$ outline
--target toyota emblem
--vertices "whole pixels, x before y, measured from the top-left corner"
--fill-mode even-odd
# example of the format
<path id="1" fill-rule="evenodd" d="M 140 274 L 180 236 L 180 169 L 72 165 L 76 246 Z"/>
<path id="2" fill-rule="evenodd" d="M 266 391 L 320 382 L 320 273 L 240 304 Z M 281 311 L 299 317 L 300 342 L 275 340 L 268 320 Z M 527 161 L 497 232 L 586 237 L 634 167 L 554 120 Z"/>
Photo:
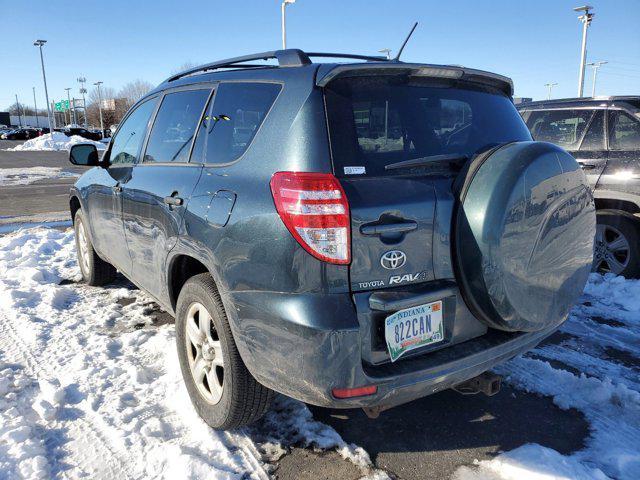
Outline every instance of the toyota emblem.
<path id="1" fill-rule="evenodd" d="M 397 250 L 393 250 L 385 253 L 381 256 L 380 262 L 383 268 L 388 269 L 396 269 L 402 267 L 406 262 L 406 256 L 404 252 Z"/>

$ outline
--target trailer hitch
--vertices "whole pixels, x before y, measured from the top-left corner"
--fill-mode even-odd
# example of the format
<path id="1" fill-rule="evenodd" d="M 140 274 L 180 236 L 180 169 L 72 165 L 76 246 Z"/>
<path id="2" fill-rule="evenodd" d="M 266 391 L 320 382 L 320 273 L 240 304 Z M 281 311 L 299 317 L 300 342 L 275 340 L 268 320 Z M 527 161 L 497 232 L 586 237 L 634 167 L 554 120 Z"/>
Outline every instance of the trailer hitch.
<path id="1" fill-rule="evenodd" d="M 493 396 L 499 392 L 501 387 L 501 376 L 490 372 L 484 372 L 484 373 L 452 387 L 452 389 L 464 395 L 473 395 L 479 393 L 483 393 L 488 396 Z"/>

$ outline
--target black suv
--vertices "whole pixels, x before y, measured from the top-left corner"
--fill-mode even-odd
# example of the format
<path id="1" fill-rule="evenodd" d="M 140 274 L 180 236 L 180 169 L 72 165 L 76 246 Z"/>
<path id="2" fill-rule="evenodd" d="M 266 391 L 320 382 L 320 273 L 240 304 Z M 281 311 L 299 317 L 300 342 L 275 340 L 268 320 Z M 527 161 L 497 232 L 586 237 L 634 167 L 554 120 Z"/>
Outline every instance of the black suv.
<path id="1" fill-rule="evenodd" d="M 526 103 L 518 107 L 535 140 L 552 142 L 564 148 L 575 157 L 582 167 L 593 190 L 597 212 L 597 230 L 593 269 L 602 272 L 610 272 L 628 277 L 640 277 L 640 96 L 578 98 Z"/>
<path id="2" fill-rule="evenodd" d="M 384 409 L 451 387 L 494 393 L 499 384 L 484 371 L 535 346 L 563 322 L 583 289 L 591 267 L 595 226 L 593 198 L 584 175 L 573 157 L 554 144 L 534 142 L 511 100 L 513 85 L 507 77 L 468 68 L 408 63 L 358 55 L 313 54 L 291 49 L 245 56 L 198 67 L 169 78 L 130 109 L 101 159 L 93 145 L 75 145 L 69 153 L 72 163 L 93 166 L 72 187 L 70 201 L 80 268 L 90 286 L 112 282 L 117 269 L 152 296 L 176 318 L 177 351 L 186 385 L 197 412 L 214 428 L 233 428 L 257 419 L 267 408 L 275 391 L 312 404 L 340 408 L 363 407 L 371 417 Z M 355 63 L 311 63 L 313 56 L 349 58 Z"/>

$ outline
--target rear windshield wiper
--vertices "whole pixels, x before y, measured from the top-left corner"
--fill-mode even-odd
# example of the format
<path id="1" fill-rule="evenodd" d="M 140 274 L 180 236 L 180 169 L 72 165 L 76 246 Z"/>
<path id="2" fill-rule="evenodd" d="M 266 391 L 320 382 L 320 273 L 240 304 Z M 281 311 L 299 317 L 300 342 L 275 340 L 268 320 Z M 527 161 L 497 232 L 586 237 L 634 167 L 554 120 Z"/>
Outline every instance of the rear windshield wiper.
<path id="1" fill-rule="evenodd" d="M 404 168 L 418 167 L 440 162 L 449 162 L 459 164 L 459 162 L 468 160 L 471 156 L 466 154 L 444 154 L 440 155 L 435 155 L 422 157 L 393 163 L 385 166 L 385 170 L 390 170 Z"/>

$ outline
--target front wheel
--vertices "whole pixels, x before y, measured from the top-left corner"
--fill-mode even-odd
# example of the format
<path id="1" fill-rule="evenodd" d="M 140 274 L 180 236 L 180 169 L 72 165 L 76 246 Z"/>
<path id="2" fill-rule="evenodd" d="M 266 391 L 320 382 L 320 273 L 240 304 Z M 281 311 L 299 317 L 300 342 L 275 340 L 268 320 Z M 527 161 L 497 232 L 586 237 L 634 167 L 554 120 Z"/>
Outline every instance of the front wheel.
<path id="1" fill-rule="evenodd" d="M 275 393 L 258 383 L 247 369 L 237 349 L 219 293 L 211 276 L 206 273 L 193 276 L 187 281 L 179 294 L 176 311 L 176 338 L 178 355 L 182 373 L 191 401 L 200 417 L 213 428 L 226 430 L 238 428 L 259 419 L 268 409 Z"/>
<path id="2" fill-rule="evenodd" d="M 78 210 L 75 215 L 74 220 L 74 224 L 77 258 L 83 278 L 88 285 L 95 286 L 101 286 L 112 282 L 116 276 L 116 269 L 110 264 L 99 257 L 95 251 L 91 242 L 82 210 Z"/>
<path id="3" fill-rule="evenodd" d="M 597 220 L 594 253 L 593 271 L 600 273 L 612 273 L 629 278 L 636 278 L 640 276 L 640 221 L 631 215 L 624 212 L 609 210 L 596 211 Z"/>

